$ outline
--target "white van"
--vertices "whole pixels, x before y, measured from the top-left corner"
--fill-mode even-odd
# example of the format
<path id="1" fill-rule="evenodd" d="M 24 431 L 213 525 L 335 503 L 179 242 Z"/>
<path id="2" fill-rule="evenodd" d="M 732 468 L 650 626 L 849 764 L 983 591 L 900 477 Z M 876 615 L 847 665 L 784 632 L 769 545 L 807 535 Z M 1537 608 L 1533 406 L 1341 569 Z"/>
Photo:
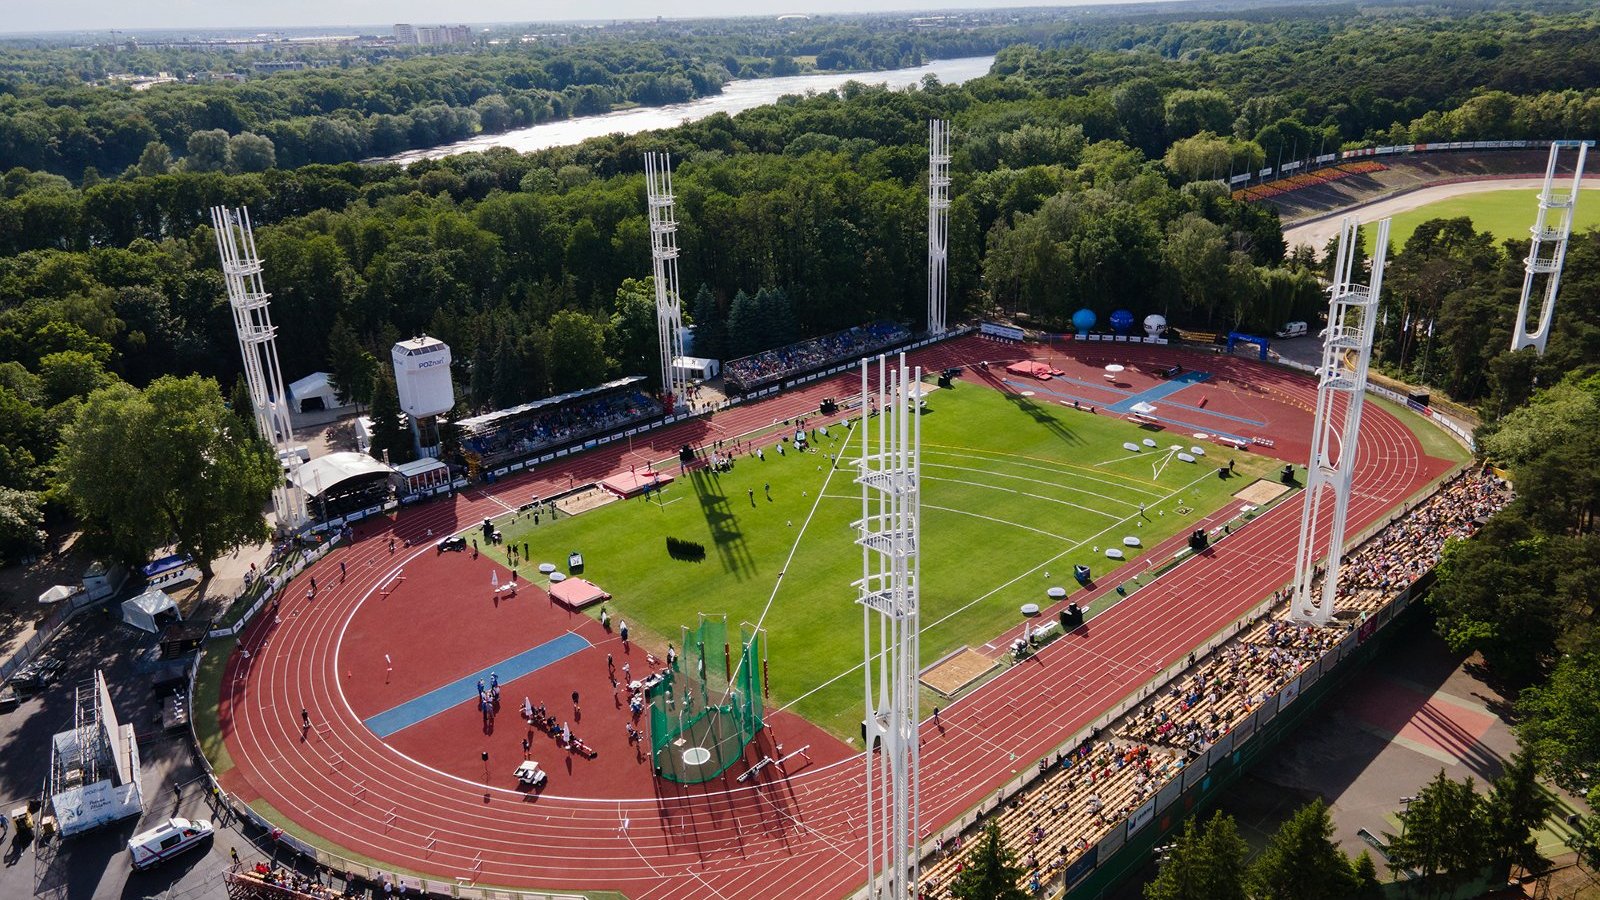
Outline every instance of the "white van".
<path id="1" fill-rule="evenodd" d="M 1308 327 L 1306 322 L 1302 321 L 1288 322 L 1281 331 L 1276 332 L 1276 337 L 1281 339 L 1294 338 L 1304 336 L 1308 333 Z"/>
<path id="2" fill-rule="evenodd" d="M 196 846 L 214 833 L 214 826 L 208 821 L 171 818 L 162 824 L 133 836 L 128 844 L 134 870 L 144 870 Z"/>

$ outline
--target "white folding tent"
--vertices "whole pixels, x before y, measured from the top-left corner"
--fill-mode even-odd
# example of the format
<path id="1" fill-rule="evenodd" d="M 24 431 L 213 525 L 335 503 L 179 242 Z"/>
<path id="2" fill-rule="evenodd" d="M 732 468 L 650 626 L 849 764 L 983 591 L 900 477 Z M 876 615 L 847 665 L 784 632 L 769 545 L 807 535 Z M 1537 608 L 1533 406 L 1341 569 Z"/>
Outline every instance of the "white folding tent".
<path id="1" fill-rule="evenodd" d="M 153 588 L 122 603 L 123 622 L 151 633 L 156 633 L 159 629 L 156 623 L 156 618 L 163 613 L 169 611 L 174 615 L 181 619 L 177 606 L 170 596 L 158 588 Z"/>

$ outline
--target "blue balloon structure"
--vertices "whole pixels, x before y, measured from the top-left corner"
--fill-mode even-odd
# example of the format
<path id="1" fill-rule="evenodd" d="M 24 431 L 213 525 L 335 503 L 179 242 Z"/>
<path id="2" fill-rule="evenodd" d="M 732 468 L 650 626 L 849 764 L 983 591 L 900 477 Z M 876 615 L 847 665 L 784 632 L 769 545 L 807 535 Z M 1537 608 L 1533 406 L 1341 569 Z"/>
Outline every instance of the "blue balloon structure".
<path id="1" fill-rule="evenodd" d="M 1071 320 L 1072 324 L 1078 335 L 1082 336 L 1087 334 L 1097 322 L 1097 316 L 1093 311 L 1087 308 L 1082 308 L 1074 313 Z"/>
<path id="2" fill-rule="evenodd" d="M 1118 334 L 1126 334 L 1130 332 L 1134 322 L 1134 315 L 1126 309 L 1117 309 L 1110 315 L 1109 322 L 1113 330 Z"/>

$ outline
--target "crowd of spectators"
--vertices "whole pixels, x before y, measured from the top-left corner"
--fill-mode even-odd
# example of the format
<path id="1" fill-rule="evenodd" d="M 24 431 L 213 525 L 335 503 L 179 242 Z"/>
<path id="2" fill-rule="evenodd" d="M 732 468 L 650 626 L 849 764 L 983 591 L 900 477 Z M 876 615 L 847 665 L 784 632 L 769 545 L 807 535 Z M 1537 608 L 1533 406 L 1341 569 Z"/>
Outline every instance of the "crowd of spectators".
<path id="1" fill-rule="evenodd" d="M 727 362 L 723 369 L 725 383 L 733 392 L 744 393 L 788 377 L 831 365 L 846 360 L 855 359 L 909 340 L 911 332 L 897 323 L 883 321 L 855 327 L 762 352 Z"/>
<path id="2" fill-rule="evenodd" d="M 1123 822 L 1231 729 L 1339 643 L 1359 624 L 1436 565 L 1447 540 L 1472 534 L 1481 522 L 1511 500 L 1509 486 L 1490 473 L 1475 471 L 1464 474 L 1393 521 L 1346 557 L 1334 624 L 1324 628 L 1289 622 L 1286 599 L 1278 599 L 1267 612 L 1199 661 L 1191 657 L 1189 669 L 1114 722 L 1073 749 L 1039 762 L 1040 778 L 980 813 L 974 827 L 998 820 L 1005 844 L 1017 852 L 1026 872 L 1021 886 L 1035 894 Z M 959 839 L 937 841 L 933 858 L 926 863 L 919 897 L 940 900 L 950 897 L 949 884 L 966 865 L 966 848 L 976 843 Z"/>
<path id="3" fill-rule="evenodd" d="M 480 465 L 487 467 L 532 455 L 546 449 L 661 415 L 663 411 L 661 404 L 641 390 L 626 390 L 538 411 L 490 425 L 463 437 L 462 444 L 464 450 L 479 457 Z"/>
<path id="4" fill-rule="evenodd" d="M 316 900 L 355 900 L 359 895 L 353 892 L 343 892 L 322 883 L 312 877 L 296 871 L 258 862 L 253 867 L 236 869 L 237 876 L 250 881 L 256 881 L 268 888 L 278 889 L 262 893 L 309 898 Z"/>

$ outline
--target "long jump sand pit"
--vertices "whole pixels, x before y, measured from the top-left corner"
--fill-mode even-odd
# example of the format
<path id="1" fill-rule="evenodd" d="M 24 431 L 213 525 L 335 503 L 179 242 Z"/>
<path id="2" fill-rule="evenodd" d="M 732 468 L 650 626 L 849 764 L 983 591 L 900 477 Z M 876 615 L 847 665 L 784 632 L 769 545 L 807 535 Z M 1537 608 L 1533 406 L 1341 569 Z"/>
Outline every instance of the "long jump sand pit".
<path id="1" fill-rule="evenodd" d="M 954 696 L 984 676 L 998 664 L 998 660 L 967 647 L 959 651 L 934 665 L 924 672 L 920 679 L 923 684 L 946 697 Z"/>
<path id="2" fill-rule="evenodd" d="M 1260 479 L 1233 495 L 1235 499 L 1259 506 L 1263 506 L 1270 503 L 1289 490 L 1288 486 L 1264 479 Z"/>

